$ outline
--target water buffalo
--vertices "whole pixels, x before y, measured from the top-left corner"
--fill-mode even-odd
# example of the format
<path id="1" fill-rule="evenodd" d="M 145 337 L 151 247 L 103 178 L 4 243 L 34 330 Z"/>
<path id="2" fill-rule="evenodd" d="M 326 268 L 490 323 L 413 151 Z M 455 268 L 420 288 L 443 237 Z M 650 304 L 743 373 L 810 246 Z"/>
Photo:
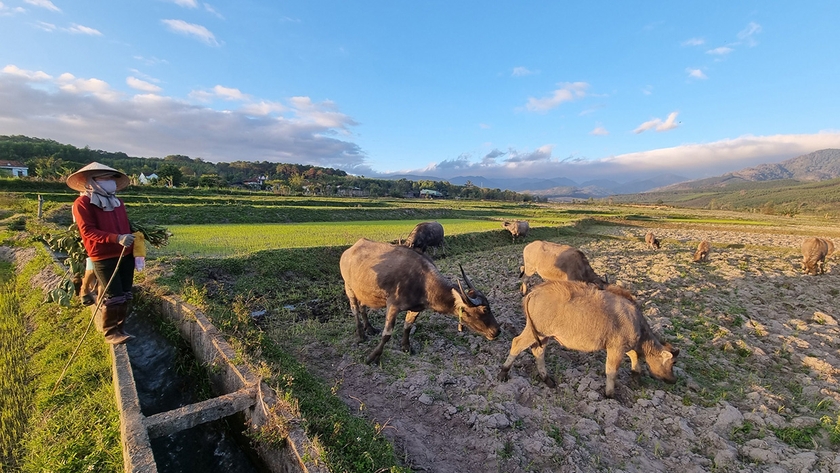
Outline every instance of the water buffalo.
<path id="1" fill-rule="evenodd" d="M 710 243 L 706 240 L 702 240 L 699 244 L 694 254 L 693 258 L 693 262 L 709 262 L 709 255 L 711 248 Z"/>
<path id="2" fill-rule="evenodd" d="M 567 245 L 537 240 L 526 245 L 523 250 L 523 259 L 524 265 L 520 267 L 521 291 L 523 295 L 527 292 L 527 283 L 531 276 L 537 274 L 545 281 L 556 280 L 560 281 L 564 280 L 581 281 L 592 283 L 603 289 L 608 283 L 607 278 L 598 276 L 592 268 L 585 254 L 577 248 Z"/>
<path id="3" fill-rule="evenodd" d="M 430 222 L 422 222 L 416 225 L 405 241 L 405 246 L 416 249 L 424 253 L 428 247 L 433 247 L 436 255 L 437 249 L 440 248 L 443 250 L 444 244 L 444 230 L 442 225 L 435 221 Z"/>
<path id="4" fill-rule="evenodd" d="M 550 339 L 554 339 L 565 348 L 585 352 L 606 350 L 606 397 L 614 396 L 617 373 L 624 354 L 630 358 L 632 374 L 637 375 L 641 373 L 638 357 L 643 356 L 653 377 L 671 383 L 677 381 L 672 368 L 680 351 L 667 343 L 661 343 L 652 330 L 637 305 L 618 294 L 578 281 L 552 281 L 536 286 L 522 301 L 527 324 L 521 334 L 513 339 L 509 355 L 503 364 L 497 378 L 501 381 L 507 381 L 511 366 L 520 353 L 530 347 L 536 359 L 537 369 L 541 379 L 550 387 L 557 385 L 547 371 L 544 357 L 545 345 Z"/>
<path id="5" fill-rule="evenodd" d="M 368 321 L 367 308 L 386 308 L 385 324 L 380 342 L 365 360 L 368 364 L 378 362 L 386 342 L 391 338 L 397 314 L 402 311 L 406 311 L 401 348 L 407 352 L 411 352 L 409 335 L 416 318 L 421 311 L 430 309 L 442 314 L 453 314 L 458 316 L 459 322 L 490 340 L 495 339 L 500 332 L 499 325 L 493 315 L 486 297 L 474 287 L 461 267 L 461 273 L 469 290 L 463 290 L 460 280 L 455 285 L 441 274 L 430 258 L 407 247 L 372 241 L 362 238 L 344 252 L 340 259 L 340 271 L 345 284 L 345 291 L 356 320 L 356 332 L 359 341 L 364 341 L 367 334 L 373 335 L 377 332 Z"/>
<path id="6" fill-rule="evenodd" d="M 834 245 L 832 241 L 821 238 L 808 238 L 803 241 L 801 246 L 803 258 L 802 267 L 806 274 L 821 274 L 825 273 L 825 258 L 834 252 Z"/>
<path id="7" fill-rule="evenodd" d="M 528 234 L 530 227 L 527 221 L 516 220 L 512 222 L 504 222 L 503 227 L 509 231 L 512 235 L 513 242 L 515 243 L 517 237 L 524 237 Z"/>
<path id="8" fill-rule="evenodd" d="M 647 232 L 645 236 L 645 241 L 648 247 L 652 249 L 659 249 L 660 247 L 660 240 L 656 238 L 652 232 Z"/>

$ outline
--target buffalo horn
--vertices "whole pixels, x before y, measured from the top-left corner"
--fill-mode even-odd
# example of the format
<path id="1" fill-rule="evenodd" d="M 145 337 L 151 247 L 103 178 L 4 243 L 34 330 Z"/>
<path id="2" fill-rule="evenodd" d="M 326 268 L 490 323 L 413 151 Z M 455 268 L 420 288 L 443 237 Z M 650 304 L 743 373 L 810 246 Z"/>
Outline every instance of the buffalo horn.
<path id="1" fill-rule="evenodd" d="M 466 275 L 460 263 L 459 262 L 459 267 L 461 271 L 463 277 L 465 281 L 468 286 L 473 292 L 478 293 L 477 289 L 474 287 L 469 279 Z M 472 298 L 467 295 L 460 286 L 460 280 L 459 282 L 459 286 L 462 292 L 468 298 L 472 305 L 476 306 L 480 304 L 481 300 L 478 298 Z"/>

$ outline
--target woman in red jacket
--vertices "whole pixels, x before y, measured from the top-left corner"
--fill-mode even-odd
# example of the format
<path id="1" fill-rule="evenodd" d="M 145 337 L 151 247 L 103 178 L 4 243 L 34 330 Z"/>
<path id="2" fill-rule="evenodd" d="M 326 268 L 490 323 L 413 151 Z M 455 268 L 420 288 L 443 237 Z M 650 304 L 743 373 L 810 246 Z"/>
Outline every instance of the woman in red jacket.
<path id="1" fill-rule="evenodd" d="M 128 302 L 131 298 L 134 271 L 133 244 L 134 240 L 123 201 L 114 195 L 129 185 L 129 179 L 124 173 L 94 161 L 68 177 L 66 182 L 69 187 L 82 193 L 73 204 L 72 211 L 88 256 L 93 262 L 95 275 L 105 289 L 104 294 L 100 292 L 100 301 L 96 315 L 97 328 L 104 334 L 106 342 L 113 344 L 123 343 L 133 337 L 124 331 L 123 325 L 128 312 Z"/>

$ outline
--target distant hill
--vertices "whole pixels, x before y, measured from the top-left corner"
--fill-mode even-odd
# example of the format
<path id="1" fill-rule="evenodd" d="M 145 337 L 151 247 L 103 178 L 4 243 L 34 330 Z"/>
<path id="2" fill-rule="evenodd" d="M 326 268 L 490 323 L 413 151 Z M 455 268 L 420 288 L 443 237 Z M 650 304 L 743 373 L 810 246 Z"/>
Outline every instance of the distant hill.
<path id="1" fill-rule="evenodd" d="M 791 180 L 805 182 L 823 181 L 840 177 L 840 149 L 823 149 L 775 164 L 764 164 L 748 168 L 714 177 L 690 181 L 664 186 L 651 190 L 651 192 L 657 192 L 701 189 L 726 187 L 748 182 L 760 182 L 780 180 Z"/>

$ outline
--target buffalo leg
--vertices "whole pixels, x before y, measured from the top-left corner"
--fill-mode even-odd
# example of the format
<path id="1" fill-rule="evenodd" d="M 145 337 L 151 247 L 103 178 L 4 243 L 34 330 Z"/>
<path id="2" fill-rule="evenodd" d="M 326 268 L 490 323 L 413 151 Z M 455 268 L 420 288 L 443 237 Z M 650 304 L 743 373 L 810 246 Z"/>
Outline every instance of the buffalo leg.
<path id="1" fill-rule="evenodd" d="M 630 358 L 631 362 L 631 367 L 632 375 L 637 376 L 641 375 L 641 368 L 638 359 L 638 355 L 635 350 L 631 350 L 626 353 L 629 358 Z"/>
<path id="2" fill-rule="evenodd" d="M 414 324 L 416 317 L 420 314 L 417 312 L 407 311 L 405 320 L 402 340 L 401 347 L 403 351 L 412 355 L 412 351 L 409 336 L 410 338 L 410 331 Z"/>
<path id="3" fill-rule="evenodd" d="M 606 373 L 606 382 L 605 395 L 610 398 L 612 398 L 614 394 L 618 371 L 623 355 L 621 351 L 611 349 L 607 349 L 606 365 L 605 369 Z"/>
<path id="4" fill-rule="evenodd" d="M 384 349 L 385 344 L 389 341 L 392 335 L 395 323 L 395 319 L 398 311 L 396 307 L 390 304 L 386 308 L 386 317 L 385 324 L 380 342 L 374 350 L 369 355 L 366 360 L 367 364 L 379 363 L 378 362 Z"/>
<path id="5" fill-rule="evenodd" d="M 369 321 L 368 316 L 368 308 L 365 306 L 360 306 L 360 313 L 364 329 L 364 333 L 371 336 L 379 334 L 379 330 L 372 326 Z"/>
<path id="6" fill-rule="evenodd" d="M 365 326 L 363 322 L 367 323 L 367 315 L 366 308 L 360 304 L 354 293 L 350 289 L 346 287 L 346 291 L 349 301 L 351 310 L 354 316 L 356 323 L 356 339 L 357 343 L 363 343 L 367 338 L 365 334 Z"/>
<path id="7" fill-rule="evenodd" d="M 533 332 L 530 326 L 530 320 L 527 320 L 525 328 L 522 333 L 513 339 L 509 355 L 503 364 L 497 376 L 498 381 L 508 381 L 508 373 L 510 368 L 519 354 L 526 349 L 530 347 L 537 342 Z"/>
<path id="8" fill-rule="evenodd" d="M 541 379 L 548 387 L 553 388 L 556 386 L 555 380 L 548 374 L 545 361 L 545 343 L 541 343 L 536 346 L 532 346 L 531 350 L 536 359 L 537 370 Z"/>

